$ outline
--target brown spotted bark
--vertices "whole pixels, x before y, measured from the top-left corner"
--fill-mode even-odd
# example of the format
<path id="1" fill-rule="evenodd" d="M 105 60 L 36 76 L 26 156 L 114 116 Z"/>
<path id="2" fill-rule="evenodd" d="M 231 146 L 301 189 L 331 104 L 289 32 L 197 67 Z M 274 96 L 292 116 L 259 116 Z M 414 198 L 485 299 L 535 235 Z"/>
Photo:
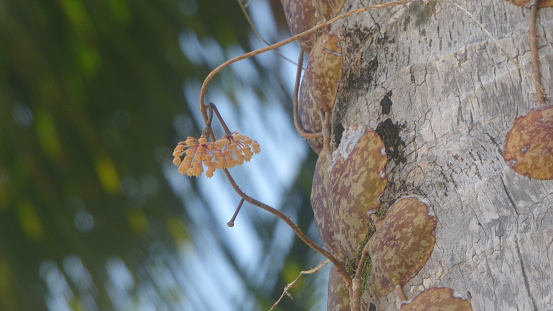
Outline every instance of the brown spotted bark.
<path id="1" fill-rule="evenodd" d="M 381 208 L 385 210 L 401 197 L 415 195 L 425 199 L 437 220 L 435 246 L 427 263 L 403 288 L 408 300 L 431 287 L 448 287 L 469 301 L 474 310 L 553 310 L 553 181 L 532 179 L 515 173 L 505 162 L 502 155 L 506 136 L 516 117 L 538 107 L 535 101 L 535 85 L 501 51 L 475 21 L 450 2 L 421 2 L 358 14 L 334 23 L 329 29 L 340 38 L 343 60 L 343 71 L 332 115 L 331 130 L 331 152 L 342 153 L 344 160 L 354 148 L 343 146 L 351 131 L 367 128 L 375 129 L 385 145 L 388 161 L 386 168 L 387 185 L 379 201 Z M 460 0 L 455 2 L 470 12 L 496 38 L 503 49 L 531 75 L 532 71 L 528 37 L 529 10 L 501 0 L 479 1 Z M 367 227 L 354 218 L 350 226 L 332 213 L 338 213 L 331 189 L 340 189 L 340 182 L 326 182 L 327 200 L 313 208 L 326 221 L 318 223 L 323 234 L 333 234 L 330 249 L 342 252 L 337 256 L 347 264 L 361 248 Z M 539 10 L 537 29 L 542 83 L 548 96 L 553 93 L 553 8 Z M 362 294 L 362 310 L 399 310 L 399 302 L 394 292 L 382 297 L 368 284 Z M 329 285 L 329 310 L 349 310 L 348 291 L 333 268 Z M 346 0 L 341 12 L 376 3 L 372 1 Z M 354 236 L 356 245 L 351 245 L 351 240 L 339 241 Z M 354 206 L 358 210 L 374 208 Z"/>

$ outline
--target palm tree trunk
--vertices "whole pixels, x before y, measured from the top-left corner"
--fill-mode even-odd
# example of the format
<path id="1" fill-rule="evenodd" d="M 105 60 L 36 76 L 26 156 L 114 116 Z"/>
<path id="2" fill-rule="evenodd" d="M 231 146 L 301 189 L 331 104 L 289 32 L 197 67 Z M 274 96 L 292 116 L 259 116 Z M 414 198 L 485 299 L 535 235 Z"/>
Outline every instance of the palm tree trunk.
<path id="1" fill-rule="evenodd" d="M 538 106 L 533 82 L 507 58 L 479 25 L 468 15 L 450 2 L 433 2 L 425 5 L 421 2 L 362 13 L 334 23 L 330 29 L 340 37 L 344 64 L 342 77 L 332 118 L 332 144 L 337 147 L 345 131 L 356 126 L 366 126 L 376 129 L 385 144 L 388 157 L 387 173 L 388 184 L 380 201 L 382 206 L 388 207 L 404 195 L 417 195 L 426 199 L 437 219 L 436 242 L 432 255 L 422 270 L 403 287 L 408 300 L 430 287 L 449 287 L 470 302 L 474 310 L 553 310 L 553 181 L 540 181 L 517 174 L 508 167 L 502 156 L 505 137 L 515 118 Z M 528 73 L 532 72 L 528 33 L 530 10 L 515 6 L 506 1 L 476 1 L 460 0 L 455 2 L 467 10 L 493 35 L 504 50 Z M 553 8 L 540 9 L 537 25 L 538 47 L 543 85 L 547 95 L 553 92 Z M 372 304 L 379 310 L 398 310 L 398 299 L 394 293 L 384 297 L 375 296 L 369 287 L 363 294 L 362 310 L 369 310 Z M 341 279 L 332 273 L 329 286 L 329 310 L 347 310 L 347 290 L 340 286 Z M 352 0 L 345 3 L 342 12 L 367 5 L 366 1 Z"/>

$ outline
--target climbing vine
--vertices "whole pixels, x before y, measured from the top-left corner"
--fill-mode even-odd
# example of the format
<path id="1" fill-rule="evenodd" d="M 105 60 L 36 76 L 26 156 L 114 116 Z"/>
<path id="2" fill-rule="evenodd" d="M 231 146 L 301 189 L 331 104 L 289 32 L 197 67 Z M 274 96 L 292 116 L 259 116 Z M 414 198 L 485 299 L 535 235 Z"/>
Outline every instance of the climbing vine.
<path id="1" fill-rule="evenodd" d="M 177 145 L 173 153 L 173 162 L 180 174 L 199 177 L 202 173 L 211 178 L 217 169 L 222 170 L 233 188 L 242 199 L 230 227 L 244 201 L 268 211 L 281 219 L 309 246 L 331 262 L 347 288 L 349 307 L 354 311 L 361 310 L 361 295 L 368 284 L 376 294 L 385 296 L 394 290 L 403 304 L 400 310 L 420 310 L 434 308 L 462 310 L 472 310 L 469 302 L 453 294 L 453 290 L 448 288 L 430 288 L 409 302 L 401 287 L 423 268 L 432 253 L 435 242 L 436 217 L 431 213 L 431 204 L 423 198 L 412 196 L 403 197 L 393 204 L 382 219 L 373 213 L 380 208 L 380 198 L 387 184 L 386 167 L 389 157 L 397 163 L 407 161 L 396 154 L 387 154 L 385 144 L 389 138 L 383 136 L 383 130 L 364 127 L 346 129 L 344 136 L 334 149 L 331 145 L 331 133 L 330 122 L 342 77 L 343 66 L 341 38 L 328 30 L 328 26 L 340 19 L 365 11 L 410 3 L 447 2 L 443 1 L 400 1 L 369 6 L 338 15 L 345 0 L 281 0 L 293 37 L 224 62 L 209 74 L 201 87 L 199 107 L 206 124 L 200 138 L 189 137 Z M 314 176 L 311 201 L 318 231 L 325 245 L 326 249 L 311 241 L 292 220 L 281 212 L 245 194 L 230 175 L 228 169 L 249 161 L 261 148 L 257 141 L 228 128 L 214 103 L 205 104 L 205 95 L 209 83 L 220 70 L 237 61 L 271 50 L 297 40 L 301 46 L 293 98 L 294 123 L 299 134 L 304 137 L 319 156 Z M 538 179 L 553 179 L 553 107 L 540 107 L 523 117 L 518 118 L 508 135 L 503 158 L 516 172 Z M 538 104 L 544 106 L 546 99 L 535 52 L 535 23 L 538 7 L 553 6 L 553 1 L 513 1 L 515 5 L 529 6 L 532 11 L 529 31 L 534 65 L 534 76 L 527 74 L 501 47 L 489 32 L 464 8 L 452 3 L 479 24 L 501 50 L 535 84 Z M 224 130 L 222 138 L 214 138 L 212 127 L 214 114 Z M 308 53 L 308 63 L 301 80 L 304 53 Z M 319 270 L 322 266 L 301 273 L 310 274 Z M 368 275 L 363 273 L 366 263 L 370 268 Z M 285 288 L 282 297 L 297 280 Z"/>

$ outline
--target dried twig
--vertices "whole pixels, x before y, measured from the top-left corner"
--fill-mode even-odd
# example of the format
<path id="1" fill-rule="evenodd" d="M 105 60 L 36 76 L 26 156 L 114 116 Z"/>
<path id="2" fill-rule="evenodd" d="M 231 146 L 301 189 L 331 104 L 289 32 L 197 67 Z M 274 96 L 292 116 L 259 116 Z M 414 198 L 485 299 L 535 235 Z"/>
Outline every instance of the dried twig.
<path id="1" fill-rule="evenodd" d="M 538 6 L 538 0 L 531 0 L 530 4 L 531 16 L 530 14 L 529 35 L 529 39 L 532 62 L 534 74 L 534 78 L 537 84 L 536 89 L 538 103 L 542 105 L 545 104 L 545 93 L 543 87 L 541 87 L 541 76 L 539 63 L 538 50 L 537 38 L 536 33 L 536 24 L 539 7 Z"/>
<path id="2" fill-rule="evenodd" d="M 283 298 L 286 294 L 287 295 L 291 298 L 291 296 L 288 291 L 291 287 L 295 286 L 297 282 L 303 274 L 304 275 L 308 275 L 313 274 L 317 272 L 329 263 L 330 263 L 330 260 L 326 260 L 326 261 L 322 263 L 318 266 L 309 270 L 305 271 L 301 271 L 294 281 L 290 283 L 285 287 L 283 292 L 279 299 L 275 302 L 269 311 L 271 311 L 275 309 L 278 304 Z"/>

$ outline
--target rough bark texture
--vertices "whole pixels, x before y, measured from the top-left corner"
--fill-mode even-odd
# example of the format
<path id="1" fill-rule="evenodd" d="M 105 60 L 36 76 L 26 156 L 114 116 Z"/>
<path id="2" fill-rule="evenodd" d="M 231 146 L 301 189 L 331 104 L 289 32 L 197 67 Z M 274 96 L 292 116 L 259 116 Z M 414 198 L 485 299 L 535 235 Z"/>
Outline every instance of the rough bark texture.
<path id="1" fill-rule="evenodd" d="M 404 195 L 418 195 L 427 199 L 437 219 L 436 244 L 430 259 L 420 272 L 403 287 L 408 299 L 431 287 L 449 287 L 470 301 L 474 310 L 553 310 L 553 181 L 534 180 L 517 174 L 508 167 L 502 156 L 506 134 L 516 117 L 537 107 L 534 97 L 535 86 L 501 52 L 485 33 L 470 17 L 449 2 L 427 4 L 417 3 L 359 14 L 333 24 L 331 30 L 340 36 L 344 63 L 344 70 L 332 121 L 333 144 L 338 145 L 344 129 L 367 126 L 376 129 L 385 143 L 389 159 L 387 169 L 389 183 L 380 202 L 385 208 Z M 528 72 L 532 72 L 528 38 L 529 10 L 501 0 L 479 1 L 454 1 L 468 10 L 496 37 L 503 48 Z M 553 94 L 553 9 L 542 9 L 539 13 L 537 32 L 543 85 L 548 95 Z M 369 300 L 380 310 L 399 310 L 399 304 L 394 293 L 382 298 L 364 291 L 364 310 L 369 310 Z M 375 3 L 355 0 L 345 2 L 342 12 Z M 330 290 L 329 302 L 339 306 L 340 297 Z"/>

